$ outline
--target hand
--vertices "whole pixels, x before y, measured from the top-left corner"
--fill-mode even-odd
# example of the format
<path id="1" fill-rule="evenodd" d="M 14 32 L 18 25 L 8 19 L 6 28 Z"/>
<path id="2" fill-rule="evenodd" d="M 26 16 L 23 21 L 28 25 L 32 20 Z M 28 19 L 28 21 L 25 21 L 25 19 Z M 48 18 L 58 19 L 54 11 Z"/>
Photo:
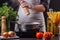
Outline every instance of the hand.
<path id="1" fill-rule="evenodd" d="M 20 3 L 23 8 L 25 7 L 29 8 L 33 7 L 31 5 L 24 1 L 21 1 Z"/>

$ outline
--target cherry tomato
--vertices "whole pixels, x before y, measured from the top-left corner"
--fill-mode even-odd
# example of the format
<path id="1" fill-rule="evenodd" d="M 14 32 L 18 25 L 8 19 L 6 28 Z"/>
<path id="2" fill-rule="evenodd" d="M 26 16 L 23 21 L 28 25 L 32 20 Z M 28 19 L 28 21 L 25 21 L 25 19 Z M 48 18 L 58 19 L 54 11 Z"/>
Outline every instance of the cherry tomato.
<path id="1" fill-rule="evenodd" d="M 51 33 L 53 32 L 45 32 L 43 35 L 43 36 L 46 40 L 46 38 L 51 38 L 53 34 Z"/>
<path id="2" fill-rule="evenodd" d="M 43 33 L 41 32 L 37 32 L 36 34 L 36 38 L 39 39 L 43 37 Z"/>
<path id="3" fill-rule="evenodd" d="M 45 32 L 43 35 L 43 39 L 44 37 L 46 39 L 48 36 L 47 32 L 46 34 Z"/>
<path id="4" fill-rule="evenodd" d="M 49 32 L 49 36 L 52 37 L 53 35 L 53 33 L 51 32 Z"/>

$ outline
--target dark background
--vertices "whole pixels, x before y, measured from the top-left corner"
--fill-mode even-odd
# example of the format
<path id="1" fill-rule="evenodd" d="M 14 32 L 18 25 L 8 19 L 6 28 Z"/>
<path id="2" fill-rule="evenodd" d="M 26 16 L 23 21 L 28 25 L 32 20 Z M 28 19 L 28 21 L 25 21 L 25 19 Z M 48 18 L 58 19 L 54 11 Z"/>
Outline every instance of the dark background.
<path id="1" fill-rule="evenodd" d="M 3 3 L 7 2 L 9 6 L 13 7 L 15 11 L 16 9 L 17 11 L 19 4 L 18 0 L 0 0 L 0 5 L 1 7 Z"/>
<path id="2" fill-rule="evenodd" d="M 48 8 L 52 8 L 54 12 L 55 11 L 60 11 L 60 0 L 51 0 L 50 3 L 50 7 Z"/>

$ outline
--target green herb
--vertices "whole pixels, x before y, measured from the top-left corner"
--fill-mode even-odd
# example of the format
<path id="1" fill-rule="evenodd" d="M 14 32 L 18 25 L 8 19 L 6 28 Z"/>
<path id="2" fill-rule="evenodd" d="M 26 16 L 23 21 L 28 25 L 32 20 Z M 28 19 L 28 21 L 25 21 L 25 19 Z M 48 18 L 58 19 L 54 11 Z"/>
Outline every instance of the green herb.
<path id="1" fill-rule="evenodd" d="M 6 16 L 7 20 L 7 22 L 9 22 L 14 19 L 15 19 L 17 15 L 16 14 L 17 12 L 13 10 L 13 8 L 7 5 L 9 4 L 5 3 L 4 3 L 2 7 L 0 7 L 0 27 L 1 25 L 1 18 L 2 16 Z"/>

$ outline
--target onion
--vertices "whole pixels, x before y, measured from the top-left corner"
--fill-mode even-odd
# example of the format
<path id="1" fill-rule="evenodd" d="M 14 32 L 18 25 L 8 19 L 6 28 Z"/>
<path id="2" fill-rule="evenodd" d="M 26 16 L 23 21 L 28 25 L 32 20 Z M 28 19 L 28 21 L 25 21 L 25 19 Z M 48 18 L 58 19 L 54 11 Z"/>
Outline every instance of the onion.
<path id="1" fill-rule="evenodd" d="M 13 31 L 9 31 L 8 34 L 9 37 L 14 37 L 14 35 L 15 35 Z"/>
<path id="2" fill-rule="evenodd" d="M 8 32 L 4 32 L 2 35 L 4 38 L 8 38 Z"/>

